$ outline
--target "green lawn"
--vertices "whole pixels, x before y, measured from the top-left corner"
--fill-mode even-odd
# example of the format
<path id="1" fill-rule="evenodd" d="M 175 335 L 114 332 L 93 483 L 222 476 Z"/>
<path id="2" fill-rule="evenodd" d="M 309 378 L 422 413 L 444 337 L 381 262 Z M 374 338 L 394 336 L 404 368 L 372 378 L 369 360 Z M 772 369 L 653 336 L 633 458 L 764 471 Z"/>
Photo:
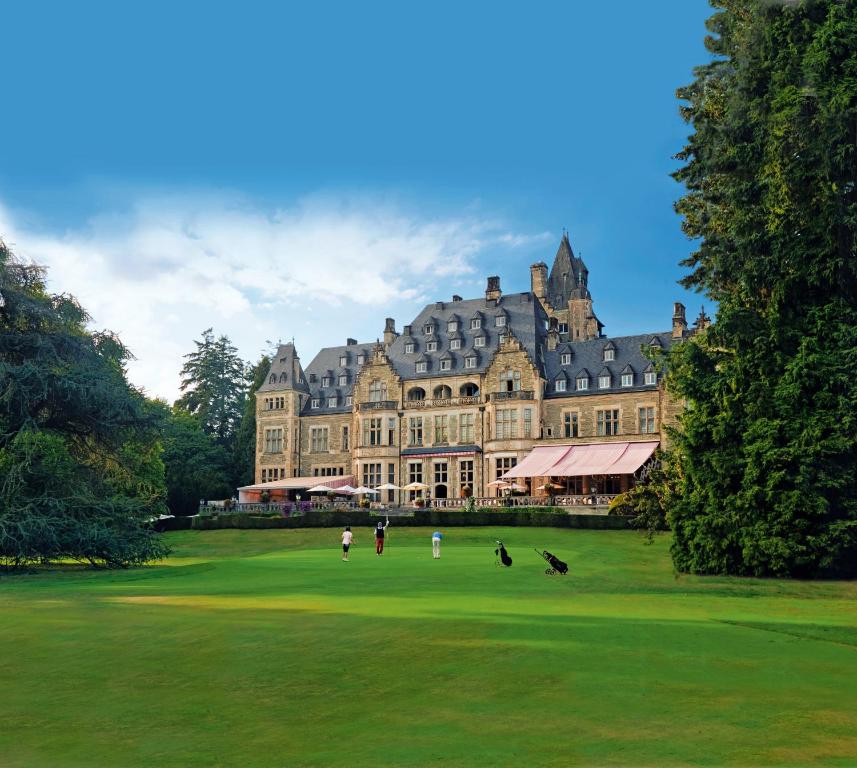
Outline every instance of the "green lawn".
<path id="1" fill-rule="evenodd" d="M 52 766 L 344 766 L 795 765 L 857 766 L 857 584 L 676 577 L 669 562 L 667 537 L 646 547 L 637 533 L 540 529 L 450 529 L 439 561 L 432 560 L 428 529 L 393 529 L 389 549 L 382 558 L 374 556 L 370 530 L 358 530 L 350 564 L 341 562 L 336 530 L 182 532 L 169 535 L 175 554 L 162 566 L 116 573 L 79 570 L 0 578 L 0 767 Z M 548 577 L 533 547 L 551 549 L 570 563 L 569 577 Z M 516 562 L 511 569 L 495 568 L 492 540 L 502 536 Z"/>

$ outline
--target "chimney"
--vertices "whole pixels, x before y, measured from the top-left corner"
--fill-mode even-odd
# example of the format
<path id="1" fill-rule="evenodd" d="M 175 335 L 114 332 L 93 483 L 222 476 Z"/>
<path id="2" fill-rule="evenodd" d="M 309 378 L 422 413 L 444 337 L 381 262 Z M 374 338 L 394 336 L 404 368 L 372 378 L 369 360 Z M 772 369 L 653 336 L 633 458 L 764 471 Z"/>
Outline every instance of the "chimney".
<path id="1" fill-rule="evenodd" d="M 411 325 L 406 325 L 404 326 L 403 327 L 403 335 L 406 336 L 410 336 L 412 327 Z"/>
<path id="2" fill-rule="evenodd" d="M 548 272 L 547 265 L 543 262 L 539 262 L 531 265 L 531 291 L 540 299 L 545 299 L 547 286 Z"/>
<path id="3" fill-rule="evenodd" d="M 357 345 L 357 340 L 356 340 L 352 338 L 347 338 L 346 345 L 348 346 L 352 346 Z"/>
<path id="4" fill-rule="evenodd" d="M 395 320 L 392 318 L 386 318 L 384 333 L 384 346 L 390 346 L 398 335 L 395 329 Z"/>
<path id="5" fill-rule="evenodd" d="M 705 314 L 704 306 L 701 307 L 700 313 L 695 322 L 695 332 L 700 332 L 706 329 L 711 325 L 711 321 L 710 317 Z"/>
<path id="6" fill-rule="evenodd" d="M 490 276 L 487 278 L 486 301 L 499 301 L 502 294 L 500 286 L 500 276 Z"/>
<path id="7" fill-rule="evenodd" d="M 549 327 L 547 337 L 547 349 L 550 351 L 555 351 L 557 347 L 559 339 L 558 323 L 558 319 L 552 316 L 549 320 Z"/>
<path id="8" fill-rule="evenodd" d="M 455 304 L 455 302 L 460 302 L 462 301 L 462 297 L 460 295 L 456 295 L 454 294 L 452 298 L 452 300 Z"/>
<path id="9" fill-rule="evenodd" d="M 674 311 L 672 319 L 672 338 L 683 338 L 687 330 L 686 311 L 685 306 L 679 302 L 674 302 Z"/>

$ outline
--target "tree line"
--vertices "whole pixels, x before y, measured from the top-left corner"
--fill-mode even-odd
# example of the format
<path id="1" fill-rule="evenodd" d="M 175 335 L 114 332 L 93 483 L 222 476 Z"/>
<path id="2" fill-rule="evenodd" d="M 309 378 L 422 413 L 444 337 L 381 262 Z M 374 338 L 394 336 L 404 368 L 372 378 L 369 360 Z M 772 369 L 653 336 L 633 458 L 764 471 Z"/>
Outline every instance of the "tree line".
<path id="1" fill-rule="evenodd" d="M 182 368 L 182 396 L 173 404 L 150 398 L 129 383 L 125 369 L 131 353 L 113 333 L 89 331 L 87 312 L 73 296 L 47 292 L 44 268 L 21 261 L 0 240 L 0 563 L 14 567 L 67 559 L 108 566 L 129 566 L 165 556 L 167 549 L 152 527 L 152 520 L 165 513 L 191 514 L 201 498 L 229 498 L 238 484 L 252 483 L 254 472 L 255 413 L 253 392 L 261 383 L 270 363 L 265 355 L 252 367 L 241 360 L 227 337 L 205 330 Z"/>

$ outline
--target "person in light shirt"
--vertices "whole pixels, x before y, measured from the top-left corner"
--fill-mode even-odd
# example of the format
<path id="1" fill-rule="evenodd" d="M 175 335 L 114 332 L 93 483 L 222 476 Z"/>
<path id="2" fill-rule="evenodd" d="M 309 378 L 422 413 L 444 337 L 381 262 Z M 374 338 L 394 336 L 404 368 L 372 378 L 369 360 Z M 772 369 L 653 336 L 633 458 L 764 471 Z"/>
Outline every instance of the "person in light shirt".
<path id="1" fill-rule="evenodd" d="M 348 563 L 349 557 L 349 551 L 350 547 L 353 542 L 353 534 L 351 531 L 350 526 L 347 526 L 342 534 L 342 545 L 343 555 L 342 560 Z"/>
<path id="2" fill-rule="evenodd" d="M 432 545 L 433 559 L 440 559 L 440 546 L 443 536 L 441 532 L 435 531 L 432 535 Z"/>

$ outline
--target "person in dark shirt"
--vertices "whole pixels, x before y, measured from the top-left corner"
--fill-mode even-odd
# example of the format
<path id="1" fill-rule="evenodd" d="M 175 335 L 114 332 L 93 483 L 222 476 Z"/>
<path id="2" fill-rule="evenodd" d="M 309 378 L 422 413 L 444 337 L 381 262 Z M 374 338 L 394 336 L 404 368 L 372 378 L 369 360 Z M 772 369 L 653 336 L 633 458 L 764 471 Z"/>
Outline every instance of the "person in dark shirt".
<path id="1" fill-rule="evenodd" d="M 385 535 L 385 531 L 390 522 L 387 518 L 385 523 L 378 522 L 375 529 L 376 554 L 379 556 L 383 554 Z"/>

